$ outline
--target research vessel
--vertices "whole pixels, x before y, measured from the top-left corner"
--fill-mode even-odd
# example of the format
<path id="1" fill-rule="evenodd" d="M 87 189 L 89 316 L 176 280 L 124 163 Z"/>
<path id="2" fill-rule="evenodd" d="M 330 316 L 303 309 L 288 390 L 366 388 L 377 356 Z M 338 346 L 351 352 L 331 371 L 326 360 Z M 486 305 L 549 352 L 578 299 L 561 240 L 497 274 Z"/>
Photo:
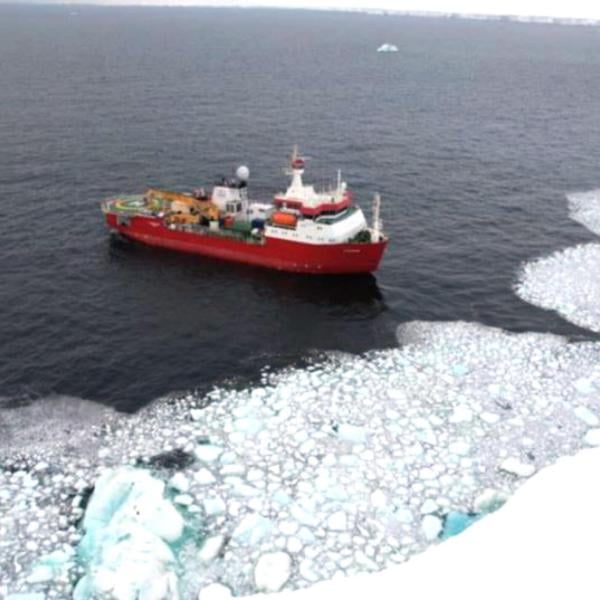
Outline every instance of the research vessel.
<path id="1" fill-rule="evenodd" d="M 291 180 L 286 192 L 277 193 L 270 203 L 251 201 L 248 195 L 249 168 L 242 166 L 238 168 L 234 177 L 221 178 L 209 194 L 202 188 L 186 193 L 153 188 L 140 195 L 119 196 L 103 201 L 102 208 L 109 228 L 122 236 L 148 245 L 225 260 L 285 271 L 315 274 L 336 274 L 369 273 L 377 270 L 389 240 L 382 230 L 379 194 L 374 195 L 372 223 L 369 225 L 361 208 L 353 202 L 352 194 L 338 170 L 337 182 L 332 186 L 318 190 L 302 181 L 307 161 L 294 148 L 287 170 Z"/>

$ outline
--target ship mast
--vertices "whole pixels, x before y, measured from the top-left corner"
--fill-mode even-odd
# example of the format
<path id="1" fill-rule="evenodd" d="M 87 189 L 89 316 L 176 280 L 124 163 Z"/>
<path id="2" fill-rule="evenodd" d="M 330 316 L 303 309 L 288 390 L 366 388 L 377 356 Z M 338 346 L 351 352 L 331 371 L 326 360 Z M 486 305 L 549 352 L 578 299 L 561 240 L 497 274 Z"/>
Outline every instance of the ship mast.
<path id="1" fill-rule="evenodd" d="M 373 233 L 374 241 L 379 241 L 381 236 L 382 224 L 380 217 L 381 198 L 379 193 L 375 193 L 373 199 L 372 214 L 373 222 L 372 229 Z"/>
<path id="2" fill-rule="evenodd" d="M 290 172 L 292 179 L 288 192 L 297 193 L 301 193 L 303 190 L 303 185 L 302 176 L 304 172 L 305 161 L 304 158 L 299 155 L 298 150 L 298 146 L 294 145 L 292 154 L 290 160 Z"/>

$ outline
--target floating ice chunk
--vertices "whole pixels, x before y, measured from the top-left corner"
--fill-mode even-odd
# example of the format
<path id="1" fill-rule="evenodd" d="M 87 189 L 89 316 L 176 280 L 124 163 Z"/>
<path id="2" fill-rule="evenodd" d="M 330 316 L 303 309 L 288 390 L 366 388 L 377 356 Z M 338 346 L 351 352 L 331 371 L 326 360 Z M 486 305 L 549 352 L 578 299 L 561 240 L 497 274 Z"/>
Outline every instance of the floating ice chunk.
<path id="1" fill-rule="evenodd" d="M 311 530 L 306 527 L 301 527 L 299 531 L 298 532 L 298 538 L 307 544 L 311 544 L 315 542 L 315 536 L 312 532 Z"/>
<path id="2" fill-rule="evenodd" d="M 378 489 L 371 493 L 370 498 L 370 502 L 373 507 L 377 509 L 381 509 L 385 508 L 388 504 L 388 498 L 386 494 L 382 490 Z"/>
<path id="3" fill-rule="evenodd" d="M 248 481 L 253 482 L 262 482 L 265 478 L 265 470 L 257 468 L 252 468 L 248 470 L 247 477 Z"/>
<path id="4" fill-rule="evenodd" d="M 31 573 L 27 578 L 27 582 L 31 584 L 44 583 L 52 580 L 55 576 L 53 569 L 50 566 L 41 564 L 35 567 Z"/>
<path id="5" fill-rule="evenodd" d="M 198 595 L 198 600 L 229 600 L 233 598 L 231 589 L 224 585 L 219 583 L 213 583 L 201 589 Z"/>
<path id="6" fill-rule="evenodd" d="M 428 514 L 436 512 L 439 508 L 438 504 L 433 500 L 431 499 L 427 499 L 422 505 L 420 510 L 421 514 Z"/>
<path id="7" fill-rule="evenodd" d="M 348 492 L 345 487 L 337 484 L 333 484 L 325 489 L 324 494 L 325 497 L 330 500 L 334 500 L 342 502 L 349 499 Z"/>
<path id="8" fill-rule="evenodd" d="M 253 513 L 245 516 L 232 533 L 232 540 L 240 544 L 247 545 L 254 545 L 270 535 L 274 531 L 275 527 L 274 523 L 270 520 L 257 513 Z"/>
<path id="9" fill-rule="evenodd" d="M 411 510 L 407 507 L 398 507 L 394 512 L 394 516 L 400 523 L 409 524 L 414 521 L 414 516 Z"/>
<path id="10" fill-rule="evenodd" d="M 319 575 L 315 572 L 313 563 L 309 560 L 302 560 L 299 565 L 298 570 L 301 577 L 306 580 L 310 582 L 315 582 L 319 580 Z"/>
<path id="11" fill-rule="evenodd" d="M 69 545 L 63 550 L 57 550 L 49 554 L 42 557 L 37 563 L 30 574 L 27 578 L 27 582 L 31 584 L 44 583 L 57 579 L 63 578 L 68 575 L 68 571 L 73 565 L 73 561 L 75 552 Z"/>
<path id="12" fill-rule="evenodd" d="M 401 402 L 406 400 L 406 394 L 405 390 L 392 388 L 387 390 L 387 394 L 390 399 L 397 402 Z M 389 414 L 394 414 L 391 410 Z M 396 412 L 396 418 L 398 415 Z M 393 418 L 395 417 L 390 417 Z"/>
<path id="13" fill-rule="evenodd" d="M 487 412 L 489 411 L 484 411 L 478 415 L 480 419 L 489 424 L 493 424 L 499 421 L 501 417 L 497 413 Z"/>
<path id="14" fill-rule="evenodd" d="M 238 418 L 234 423 L 234 427 L 237 432 L 242 433 L 248 436 L 254 436 L 260 432 L 264 427 L 263 421 L 257 418 L 251 417 Z"/>
<path id="15" fill-rule="evenodd" d="M 452 366 L 452 371 L 455 376 L 461 377 L 465 375 L 469 372 L 469 368 L 466 365 L 462 364 L 456 364 Z"/>
<path id="16" fill-rule="evenodd" d="M 124 467 L 106 472 L 98 479 L 86 511 L 83 524 L 86 535 L 90 540 L 107 527 L 114 524 L 136 524 L 151 532 L 167 542 L 174 542 L 181 536 L 183 529 L 183 519 L 171 503 L 164 499 L 164 483 L 143 470 Z"/>
<path id="17" fill-rule="evenodd" d="M 78 582 L 73 595 L 74 600 L 92 600 L 96 598 L 106 596 L 123 600 L 136 600 L 140 598 L 167 599 L 178 598 L 175 558 L 168 546 L 157 536 L 135 524 L 111 526 L 104 532 L 103 540 L 93 556 L 87 553 L 87 574 Z"/>
<path id="18" fill-rule="evenodd" d="M 429 467 L 425 467 L 419 470 L 419 478 L 424 481 L 428 481 L 432 480 L 436 478 L 436 474 L 434 470 Z"/>
<path id="19" fill-rule="evenodd" d="M 367 435 L 365 429 L 361 427 L 349 424 L 339 424 L 337 432 L 339 439 L 345 441 L 355 444 L 365 444 L 367 441 Z"/>
<path id="20" fill-rule="evenodd" d="M 222 498 L 218 497 L 209 497 L 204 499 L 203 504 L 205 512 L 207 516 L 214 516 L 219 515 L 225 513 L 226 509 L 226 505 Z"/>
<path id="21" fill-rule="evenodd" d="M 221 475 L 226 476 L 237 476 L 245 474 L 246 469 L 244 465 L 239 463 L 232 463 L 230 464 L 226 464 L 220 468 Z"/>
<path id="22" fill-rule="evenodd" d="M 203 562 L 209 562 L 215 559 L 219 554 L 225 542 L 225 537 L 222 535 L 215 535 L 205 539 L 198 553 L 199 560 Z"/>
<path id="23" fill-rule="evenodd" d="M 584 437 L 584 441 L 587 445 L 592 446 L 600 446 L 600 429 L 596 428 L 597 429 L 592 429 L 588 431 Z"/>
<path id="24" fill-rule="evenodd" d="M 441 519 L 433 515 L 428 514 L 422 519 L 421 526 L 421 531 L 423 535 L 427 541 L 432 541 L 436 539 L 440 534 L 442 530 L 443 526 Z"/>
<path id="25" fill-rule="evenodd" d="M 470 450 L 470 444 L 463 440 L 458 440 L 451 443 L 448 448 L 451 453 L 461 456 L 464 456 L 468 454 Z"/>
<path id="26" fill-rule="evenodd" d="M 593 381 L 587 378 L 581 378 L 575 381 L 574 386 L 579 393 L 584 395 L 593 394 L 596 390 Z"/>
<path id="27" fill-rule="evenodd" d="M 359 461 L 358 457 L 349 454 L 347 455 L 343 455 L 339 457 L 339 464 L 343 466 L 349 467 L 353 467 L 357 465 Z"/>
<path id="28" fill-rule="evenodd" d="M 85 534 L 79 546 L 79 554 L 86 567 L 86 573 L 79 581 L 74 592 L 74 600 L 88 600 L 105 595 L 125 600 L 140 598 L 177 598 L 176 559 L 166 542 L 173 543 L 181 537 L 183 530 L 183 520 L 173 505 L 163 497 L 165 485 L 145 471 L 124 467 L 106 472 L 98 479 L 83 521 Z"/>
<path id="29" fill-rule="evenodd" d="M 173 502 L 176 504 L 183 506 L 190 506 L 194 503 L 194 499 L 191 495 L 187 494 L 179 494 L 173 498 Z"/>
<path id="30" fill-rule="evenodd" d="M 16 593 L 10 594 L 6 596 L 6 600 L 45 600 L 45 594 L 34 592 L 29 593 Z"/>
<path id="31" fill-rule="evenodd" d="M 452 511 L 446 515 L 444 522 L 443 530 L 441 536 L 443 540 L 457 535 L 461 533 L 479 519 L 480 515 L 459 512 L 457 511 Z"/>
<path id="32" fill-rule="evenodd" d="M 341 511 L 337 511 L 328 517 L 327 521 L 327 525 L 328 529 L 335 531 L 345 531 L 347 528 L 347 516 L 345 512 Z"/>
<path id="33" fill-rule="evenodd" d="M 197 471 L 194 475 L 194 479 L 198 484 L 203 485 L 209 485 L 217 481 L 213 474 L 209 469 L 205 468 L 201 468 L 201 469 Z"/>
<path id="34" fill-rule="evenodd" d="M 238 460 L 238 457 L 236 453 L 232 451 L 226 451 L 222 453 L 218 461 L 223 465 L 230 465 L 234 463 Z"/>
<path id="35" fill-rule="evenodd" d="M 239 477 L 229 477 L 225 480 L 231 487 L 233 495 L 248 498 L 252 498 L 257 496 L 261 493 L 259 489 L 247 483 Z"/>
<path id="36" fill-rule="evenodd" d="M 588 425 L 591 426 L 596 426 L 600 423 L 600 419 L 591 411 L 586 407 L 580 406 L 575 408 L 574 412 L 577 417 Z"/>
<path id="37" fill-rule="evenodd" d="M 436 445 L 437 441 L 437 438 L 432 428 L 424 428 L 418 430 L 416 436 L 421 442 L 428 444 L 432 446 Z"/>
<path id="38" fill-rule="evenodd" d="M 290 537 L 286 545 L 286 548 L 290 553 L 295 554 L 300 553 L 304 546 L 302 542 L 299 538 L 295 537 Z"/>
<path id="39" fill-rule="evenodd" d="M 303 507 L 297 504 L 293 504 L 290 509 L 290 515 L 300 523 L 304 525 L 311 526 L 317 526 L 319 522 L 315 514 L 309 511 Z"/>
<path id="40" fill-rule="evenodd" d="M 534 474 L 536 469 L 534 465 L 522 462 L 518 459 L 513 457 L 509 457 L 503 461 L 500 465 L 500 470 L 504 471 L 511 474 L 521 477 L 528 477 Z"/>
<path id="41" fill-rule="evenodd" d="M 275 592 L 280 590 L 290 578 L 292 563 L 290 556 L 284 552 L 275 552 L 262 555 L 257 562 L 254 573 L 255 584 L 258 590 L 268 592 Z"/>
<path id="42" fill-rule="evenodd" d="M 305 454 L 309 454 L 316 448 L 316 444 L 314 440 L 312 439 L 308 439 L 301 444 L 298 449 L 300 453 Z"/>
<path id="43" fill-rule="evenodd" d="M 496 490 L 488 488 L 478 495 L 473 502 L 474 511 L 478 513 L 487 513 L 495 511 L 503 505 L 506 500 L 506 496 L 502 493 Z"/>
<path id="44" fill-rule="evenodd" d="M 190 416 L 193 421 L 201 421 L 203 417 L 204 411 L 201 409 L 190 409 Z"/>
<path id="45" fill-rule="evenodd" d="M 169 486 L 174 489 L 184 493 L 188 492 L 190 488 L 190 483 L 186 476 L 182 473 L 178 471 L 169 481 Z"/>
<path id="46" fill-rule="evenodd" d="M 278 489 L 272 496 L 272 500 L 281 507 L 286 506 L 290 504 L 292 500 L 290 496 L 282 489 Z"/>
<path id="47" fill-rule="evenodd" d="M 224 450 L 221 447 L 210 444 L 202 444 L 195 447 L 194 453 L 197 459 L 203 462 L 210 463 L 216 461 Z"/>
<path id="48" fill-rule="evenodd" d="M 280 532 L 286 535 L 293 535 L 298 531 L 299 527 L 298 523 L 294 521 L 289 520 L 285 520 L 280 522 L 278 527 Z"/>
<path id="49" fill-rule="evenodd" d="M 472 420 L 473 416 L 472 412 L 470 408 L 464 405 L 457 405 L 454 409 L 448 420 L 451 423 L 457 424 L 458 423 L 468 422 Z"/>

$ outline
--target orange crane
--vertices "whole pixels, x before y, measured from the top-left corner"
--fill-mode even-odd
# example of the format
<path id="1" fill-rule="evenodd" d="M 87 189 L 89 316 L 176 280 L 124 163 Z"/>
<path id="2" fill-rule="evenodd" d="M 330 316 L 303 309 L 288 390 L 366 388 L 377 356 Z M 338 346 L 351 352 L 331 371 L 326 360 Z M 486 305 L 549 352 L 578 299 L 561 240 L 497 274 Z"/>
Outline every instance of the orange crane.
<path id="1" fill-rule="evenodd" d="M 198 223 L 202 216 L 210 220 L 219 220 L 219 211 L 217 206 L 209 199 L 199 199 L 187 194 L 153 188 L 149 188 L 144 195 L 147 201 L 160 200 L 169 202 L 169 220 L 176 223 Z"/>

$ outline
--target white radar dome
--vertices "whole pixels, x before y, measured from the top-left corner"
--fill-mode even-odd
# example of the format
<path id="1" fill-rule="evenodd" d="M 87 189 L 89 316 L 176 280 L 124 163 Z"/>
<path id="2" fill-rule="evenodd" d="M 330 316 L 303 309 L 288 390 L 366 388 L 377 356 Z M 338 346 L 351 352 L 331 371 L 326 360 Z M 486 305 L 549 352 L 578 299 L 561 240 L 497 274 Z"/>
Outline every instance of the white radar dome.
<path id="1" fill-rule="evenodd" d="M 236 177 L 241 181 L 246 181 L 249 179 L 250 173 L 249 168 L 243 165 L 239 167 L 238 168 L 236 172 Z"/>

